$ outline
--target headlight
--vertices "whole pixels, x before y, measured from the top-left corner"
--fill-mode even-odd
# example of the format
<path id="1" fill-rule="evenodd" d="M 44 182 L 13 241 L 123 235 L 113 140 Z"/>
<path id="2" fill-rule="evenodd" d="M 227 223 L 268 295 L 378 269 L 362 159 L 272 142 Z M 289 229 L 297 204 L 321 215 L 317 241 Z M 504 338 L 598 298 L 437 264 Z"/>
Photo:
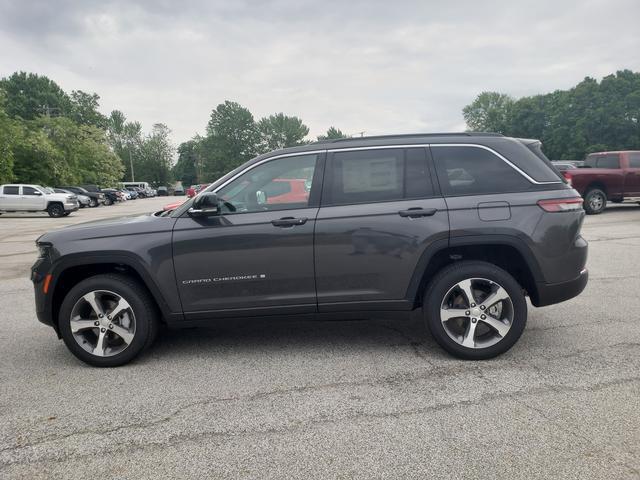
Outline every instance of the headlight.
<path id="1" fill-rule="evenodd" d="M 37 243 L 38 253 L 38 257 L 39 259 L 48 258 L 50 250 L 52 246 L 51 244 L 45 243 Z"/>

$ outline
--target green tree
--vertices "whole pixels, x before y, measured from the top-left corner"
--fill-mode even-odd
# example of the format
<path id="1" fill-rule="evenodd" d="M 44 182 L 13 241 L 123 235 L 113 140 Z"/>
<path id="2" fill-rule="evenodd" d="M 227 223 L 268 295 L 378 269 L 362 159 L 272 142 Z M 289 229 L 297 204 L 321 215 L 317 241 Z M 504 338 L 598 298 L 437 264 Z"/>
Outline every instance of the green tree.
<path id="1" fill-rule="evenodd" d="M 169 139 L 171 131 L 166 125 L 159 123 L 154 125 L 151 133 L 144 138 L 140 147 L 139 156 L 139 160 L 136 172 L 136 178 L 149 182 L 156 186 L 168 184 L 171 178 L 171 171 L 173 160 L 173 155 L 175 150 Z"/>
<path id="2" fill-rule="evenodd" d="M 265 152 L 303 144 L 305 138 L 309 132 L 308 126 L 304 125 L 300 118 L 287 116 L 282 113 L 278 113 L 261 119 L 257 125 L 258 130 L 261 137 L 261 150 Z"/>
<path id="3" fill-rule="evenodd" d="M 57 116 L 67 116 L 71 111 L 71 99 L 56 83 L 45 76 L 23 72 L 17 72 L 8 77 L 0 80 L 0 89 L 6 93 L 6 103 L 5 108 L 8 115 L 12 117 L 18 117 L 28 120 L 33 119 L 40 115 Z"/>
<path id="4" fill-rule="evenodd" d="M 325 135 L 321 135 L 317 137 L 317 140 L 320 141 L 336 139 L 348 138 L 349 137 L 340 130 L 332 126 L 327 130 L 327 131 Z"/>
<path id="5" fill-rule="evenodd" d="M 207 126 L 207 134 L 200 146 L 204 161 L 204 177 L 200 181 L 213 181 L 256 155 L 259 149 L 260 136 L 252 114 L 249 110 L 235 102 L 225 101 L 213 110 Z"/>
<path id="6" fill-rule="evenodd" d="M 92 125 L 98 127 L 105 128 L 107 125 L 107 119 L 103 114 L 98 111 L 100 97 L 95 93 L 90 94 L 80 90 L 76 90 L 71 92 L 71 106 L 70 117 L 79 124 Z"/>
<path id="7" fill-rule="evenodd" d="M 502 133 L 507 127 L 507 123 L 513 103 L 513 98 L 507 95 L 496 92 L 481 92 L 471 104 L 463 108 L 463 115 L 468 127 L 473 131 L 482 131 Z"/>
<path id="8" fill-rule="evenodd" d="M 190 185 L 200 183 L 200 178 L 202 174 L 202 161 L 200 149 L 200 143 L 202 140 L 199 136 L 195 136 L 194 138 L 179 145 L 177 150 L 178 154 L 178 159 L 172 171 L 173 176 L 176 180 L 180 180 L 183 185 Z"/>
<path id="9" fill-rule="evenodd" d="M 0 184 L 13 181 L 13 172 L 14 160 L 13 149 L 19 134 L 19 127 L 16 121 L 10 118 L 4 109 L 5 99 L 4 95 L 0 91 Z"/>

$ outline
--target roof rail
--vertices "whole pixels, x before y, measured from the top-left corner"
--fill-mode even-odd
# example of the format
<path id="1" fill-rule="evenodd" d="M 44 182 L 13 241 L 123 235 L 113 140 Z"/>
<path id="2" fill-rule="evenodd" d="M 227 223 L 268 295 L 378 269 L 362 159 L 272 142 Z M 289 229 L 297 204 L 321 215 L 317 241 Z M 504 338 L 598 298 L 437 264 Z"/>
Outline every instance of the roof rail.
<path id="1" fill-rule="evenodd" d="M 369 136 L 321 140 L 316 143 L 334 143 L 347 141 L 366 140 L 391 139 L 396 138 L 400 139 L 405 138 L 440 137 L 455 136 L 473 136 L 496 137 L 502 137 L 503 135 L 499 133 L 485 132 L 448 132 L 444 133 L 426 133 L 404 134 Z"/>

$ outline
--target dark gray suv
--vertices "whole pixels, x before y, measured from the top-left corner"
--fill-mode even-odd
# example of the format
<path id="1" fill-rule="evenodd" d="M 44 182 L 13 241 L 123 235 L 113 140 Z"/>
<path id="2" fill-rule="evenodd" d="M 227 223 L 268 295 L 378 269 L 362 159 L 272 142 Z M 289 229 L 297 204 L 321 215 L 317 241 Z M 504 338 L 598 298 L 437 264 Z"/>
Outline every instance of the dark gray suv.
<path id="1" fill-rule="evenodd" d="M 358 318 L 392 312 L 398 319 L 420 309 L 433 336 L 446 351 L 466 359 L 486 359 L 507 351 L 522 334 L 527 318 L 526 295 L 535 307 L 557 303 L 578 295 L 587 283 L 587 242 L 579 235 L 584 216 L 580 195 L 566 184 L 542 152 L 538 141 L 477 133 L 386 136 L 330 141 L 273 152 L 253 159 L 222 178 L 168 215 L 151 215 L 87 223 L 48 233 L 38 239 L 39 257 L 32 270 L 38 318 L 54 328 L 75 356 L 95 366 L 118 366 L 131 360 L 152 342 L 161 323 L 171 326 L 192 326 L 217 320 L 230 321 L 241 317 Z"/>

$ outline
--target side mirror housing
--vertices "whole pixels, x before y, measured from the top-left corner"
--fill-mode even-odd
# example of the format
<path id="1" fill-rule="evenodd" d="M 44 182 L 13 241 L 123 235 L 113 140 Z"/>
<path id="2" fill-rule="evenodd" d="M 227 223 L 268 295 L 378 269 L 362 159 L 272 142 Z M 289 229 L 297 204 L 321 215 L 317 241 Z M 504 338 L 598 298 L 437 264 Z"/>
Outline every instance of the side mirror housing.
<path id="1" fill-rule="evenodd" d="M 195 217 L 203 217 L 219 215 L 220 213 L 220 209 L 219 200 L 216 193 L 211 192 L 206 192 L 196 196 L 191 207 L 188 211 L 188 215 Z"/>

